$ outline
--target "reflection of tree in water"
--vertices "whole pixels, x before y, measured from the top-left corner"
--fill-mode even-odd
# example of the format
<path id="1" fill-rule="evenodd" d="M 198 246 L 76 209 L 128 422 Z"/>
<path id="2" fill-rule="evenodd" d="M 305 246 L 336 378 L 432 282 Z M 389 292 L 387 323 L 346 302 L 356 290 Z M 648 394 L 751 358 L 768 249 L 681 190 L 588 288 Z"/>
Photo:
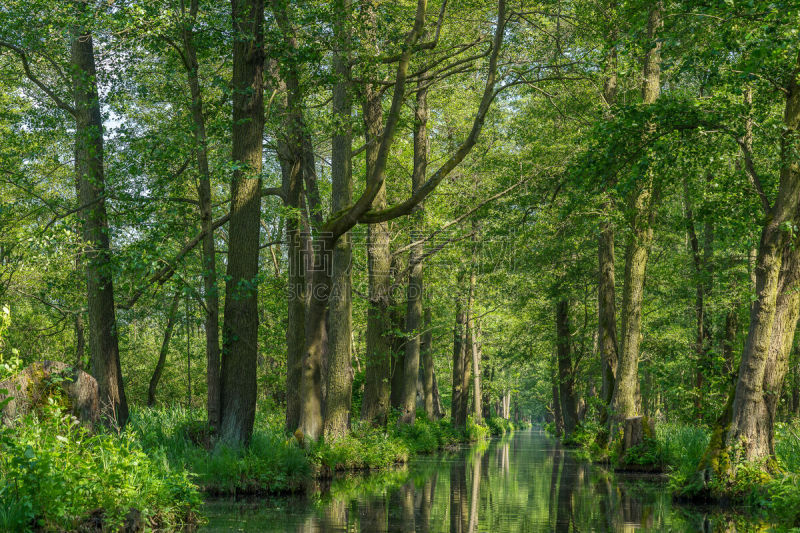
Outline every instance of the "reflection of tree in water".
<path id="1" fill-rule="evenodd" d="M 231 530 L 232 523 L 240 531 L 287 531 L 309 533 L 332 531 L 390 532 L 401 531 L 439 532 L 447 530 L 460 533 L 489 532 L 493 533 L 554 531 L 603 532 L 631 531 L 643 529 L 657 531 L 753 531 L 754 524 L 751 518 L 677 507 L 672 504 L 666 487 L 622 477 L 577 459 L 572 451 L 561 448 L 551 439 L 534 433 L 521 433 L 509 439 L 499 439 L 450 454 L 424 459 L 407 468 L 377 472 L 364 476 L 348 476 L 320 486 L 322 496 L 277 498 L 273 502 L 261 500 L 231 504 L 226 512 L 210 516 L 209 531 Z"/>
<path id="2" fill-rule="evenodd" d="M 466 478 L 466 458 L 460 458 L 453 462 L 450 468 L 450 533 L 467 533 L 468 523 L 468 497 Z"/>
<path id="3" fill-rule="evenodd" d="M 420 502 L 415 506 L 418 510 L 418 517 L 419 531 L 422 533 L 429 533 L 431 525 L 431 511 L 433 506 L 435 490 L 438 473 L 434 472 L 432 476 L 427 479 L 422 486 L 421 490 L 417 490 L 417 498 Z"/>
<path id="4" fill-rule="evenodd" d="M 569 532 L 573 519 L 573 495 L 575 491 L 577 481 L 575 460 L 571 453 L 565 453 L 561 462 L 561 469 L 559 479 L 555 528 L 556 532 Z"/>
<path id="5" fill-rule="evenodd" d="M 387 523 L 388 519 L 387 508 L 387 504 L 385 495 L 381 494 L 377 496 L 369 495 L 359 503 L 359 510 L 360 530 L 364 532 L 369 532 L 382 533 L 387 531 Z"/>

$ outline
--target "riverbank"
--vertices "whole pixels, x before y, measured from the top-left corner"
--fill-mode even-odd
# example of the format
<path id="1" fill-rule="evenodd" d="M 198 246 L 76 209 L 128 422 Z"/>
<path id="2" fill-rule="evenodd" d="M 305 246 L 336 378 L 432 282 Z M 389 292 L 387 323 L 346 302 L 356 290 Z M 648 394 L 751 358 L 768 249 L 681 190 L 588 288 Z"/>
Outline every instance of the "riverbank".
<path id="1" fill-rule="evenodd" d="M 577 457 L 606 465 L 618 471 L 659 473 L 666 477 L 671 494 L 676 501 L 737 508 L 745 512 L 761 515 L 766 514 L 784 527 L 800 527 L 800 425 L 776 424 L 776 470 L 767 474 L 761 464 L 738 463 L 733 478 L 720 480 L 704 474 L 698 469 L 711 439 L 711 431 L 707 428 L 684 424 L 662 423 L 655 426 L 656 430 L 653 438 L 645 438 L 643 444 L 627 453 L 623 463 L 617 446 L 601 447 L 595 441 L 598 428 L 590 425 L 579 427 L 566 444 L 575 447 Z"/>
<path id="2" fill-rule="evenodd" d="M 764 531 L 773 525 L 768 519 L 742 514 L 730 509 L 682 505 L 673 501 L 666 481 L 616 474 L 603 467 L 578 459 L 575 449 L 565 447 L 539 431 L 517 431 L 509 435 L 414 458 L 407 465 L 362 475 L 358 474 L 340 476 L 315 484 L 314 492 L 258 498 L 213 498 L 204 507 L 208 532 L 225 531 L 259 532 L 270 531 L 433 531 L 446 530 L 536 533 L 543 531 L 618 531 L 634 529 L 638 531 Z"/>
<path id="3" fill-rule="evenodd" d="M 48 529 L 71 530 L 94 526 L 112 529 L 136 529 L 137 525 L 166 529 L 178 529 L 198 523 L 203 495 L 262 495 L 300 491 L 309 480 L 330 477 L 334 472 L 376 470 L 406 462 L 415 455 L 427 454 L 462 443 L 485 439 L 488 435 L 514 431 L 513 423 L 491 419 L 487 425 L 477 425 L 470 421 L 464 431 L 453 430 L 448 419 L 433 422 L 420 415 L 413 426 L 398 426 L 394 417 L 385 429 L 355 422 L 351 433 L 335 441 L 300 444 L 284 432 L 281 411 L 262 409 L 257 415 L 253 439 L 247 447 L 235 448 L 212 442 L 201 411 L 178 408 L 134 409 L 125 431 L 90 434 L 53 406 L 18 422 L 13 428 L 4 428 L 0 434 L 0 530 Z"/>

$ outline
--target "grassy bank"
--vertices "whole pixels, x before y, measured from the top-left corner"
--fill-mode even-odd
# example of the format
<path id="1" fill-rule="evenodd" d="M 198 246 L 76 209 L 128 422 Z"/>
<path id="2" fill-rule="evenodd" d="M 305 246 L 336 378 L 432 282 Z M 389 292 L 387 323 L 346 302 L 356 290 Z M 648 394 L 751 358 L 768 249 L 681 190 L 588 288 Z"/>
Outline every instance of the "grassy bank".
<path id="1" fill-rule="evenodd" d="M 655 435 L 627 454 L 625 463 L 644 466 L 668 475 L 670 488 L 677 499 L 686 500 L 708 499 L 729 505 L 746 507 L 750 512 L 763 513 L 787 527 L 800 527 L 800 425 L 778 424 L 776 430 L 776 457 L 779 470 L 773 474 L 766 474 L 762 465 L 742 463 L 737 466 L 733 479 L 723 481 L 705 478 L 697 469 L 710 441 L 710 431 L 705 428 L 684 424 L 662 423 L 656 425 Z M 598 428 L 593 426 L 579 427 L 566 443 L 576 447 L 576 453 L 584 459 L 616 465 L 620 459 L 617 447 L 612 445 L 609 449 L 604 449 L 595 442 Z"/>
<path id="2" fill-rule="evenodd" d="M 310 442 L 303 446 L 283 431 L 283 414 L 277 409 L 263 409 L 258 412 L 252 441 L 245 447 L 231 447 L 214 441 L 203 421 L 205 412 L 180 408 L 133 409 L 126 429 L 118 432 L 104 430 L 91 434 L 53 405 L 19 420 L 13 428 L 0 428 L 0 531 L 29 529 L 66 530 L 100 528 L 113 530 L 139 523 L 152 528 L 177 529 L 197 521 L 203 493 L 211 495 L 279 493 L 297 490 L 313 478 L 327 477 L 338 471 L 379 469 L 408 460 L 412 455 L 430 453 L 443 448 L 513 431 L 514 425 L 502 419 L 487 419 L 487 425 L 476 425 L 470 420 L 465 431 L 454 430 L 448 420 L 430 421 L 420 412 L 413 426 L 397 426 L 394 416 L 385 429 L 355 422 L 350 434 L 331 442 Z"/>
<path id="3" fill-rule="evenodd" d="M 202 500 L 189 472 L 172 466 L 162 452 L 152 450 L 146 454 L 134 434 L 127 431 L 117 434 L 105 432 L 91 434 L 53 406 L 21 419 L 13 428 L 0 427 L 0 531 L 21 531 L 33 529 L 46 531 L 107 530 L 143 527 L 168 530 L 179 529 L 196 521 Z"/>

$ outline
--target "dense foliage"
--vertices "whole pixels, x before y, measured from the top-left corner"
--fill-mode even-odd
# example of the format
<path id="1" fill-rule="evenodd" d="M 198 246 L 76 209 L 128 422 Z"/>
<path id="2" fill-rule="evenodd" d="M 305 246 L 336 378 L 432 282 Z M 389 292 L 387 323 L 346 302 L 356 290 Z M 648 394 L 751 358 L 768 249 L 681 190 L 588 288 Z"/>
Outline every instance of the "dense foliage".
<path id="1" fill-rule="evenodd" d="M 128 519 L 168 528 L 196 519 L 199 489 L 214 493 L 295 491 L 310 477 L 390 465 L 462 441 L 504 434 L 536 421 L 590 457 L 623 469 L 666 470 L 682 498 L 752 500 L 792 522 L 800 472 L 797 425 L 800 414 L 800 290 L 800 6 L 793 0 L 450 1 L 286 0 L 71 2 L 7 0 L 0 9 L 0 382 L 6 383 L 37 360 L 63 361 L 96 377 L 100 425 L 82 430 L 60 409 L 45 406 L 2 428 L 0 524 L 75 529 L 90 519 L 117 528 Z"/>

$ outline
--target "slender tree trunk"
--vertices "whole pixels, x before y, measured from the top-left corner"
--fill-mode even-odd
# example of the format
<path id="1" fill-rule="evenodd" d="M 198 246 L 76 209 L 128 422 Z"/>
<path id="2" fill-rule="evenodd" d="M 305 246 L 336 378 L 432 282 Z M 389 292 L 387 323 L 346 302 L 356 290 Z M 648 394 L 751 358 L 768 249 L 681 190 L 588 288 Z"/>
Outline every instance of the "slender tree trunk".
<path id="1" fill-rule="evenodd" d="M 402 334 L 395 333 L 391 337 L 391 378 L 390 405 L 392 409 L 402 410 L 403 406 L 403 401 L 405 378 L 405 339 Z M 391 327 L 395 332 L 402 332 L 404 327 L 405 314 L 401 308 L 401 306 L 393 301 L 391 311 L 390 309 Z M 397 268 L 393 268 L 397 273 L 403 269 Z M 394 284 L 399 285 L 397 279 Z"/>
<path id="2" fill-rule="evenodd" d="M 435 371 L 434 369 L 433 378 L 433 399 L 434 413 L 435 419 L 442 419 L 445 415 L 442 407 L 441 400 L 441 396 L 439 391 L 438 382 Z"/>
<path id="3" fill-rule="evenodd" d="M 738 327 L 738 313 L 735 307 L 728 310 L 726 314 L 724 337 L 722 343 L 722 353 L 725 364 L 726 375 L 732 381 L 735 377 L 735 373 L 734 350 Z"/>
<path id="4" fill-rule="evenodd" d="M 696 229 L 693 203 L 690 194 L 688 179 L 684 179 L 684 199 L 690 250 L 695 270 L 696 281 L 695 302 L 696 326 L 695 348 L 696 358 L 695 381 L 695 413 L 699 421 L 703 421 L 704 391 L 704 385 L 705 373 L 709 371 L 711 367 L 710 357 L 711 341 L 711 333 L 710 316 L 706 308 L 706 303 L 710 297 L 712 280 L 711 263 L 713 251 L 713 228 L 711 220 L 707 217 L 703 227 L 703 247 L 701 252 L 700 244 Z"/>
<path id="5" fill-rule="evenodd" d="M 195 147 L 195 154 L 199 177 L 198 186 L 198 194 L 201 228 L 205 232 L 202 243 L 202 254 L 205 312 L 206 357 L 207 365 L 206 381 L 207 385 L 207 413 L 209 425 L 213 428 L 219 428 L 220 420 L 220 357 L 219 334 L 219 299 L 217 283 L 214 232 L 212 226 L 212 211 L 211 178 L 208 161 L 207 140 L 203 107 L 203 102 L 198 73 L 199 66 L 194 41 L 194 26 L 198 10 L 198 0 L 191 0 L 189 19 L 184 21 L 182 33 L 185 65 L 192 101 L 191 109 Z"/>
<path id="6" fill-rule="evenodd" d="M 464 325 L 464 341 L 462 345 L 462 354 L 463 364 L 461 404 L 460 408 L 464 421 L 465 427 L 470 410 L 469 406 L 472 362 L 471 356 L 473 343 L 472 332 L 468 325 L 471 320 L 474 305 L 473 300 L 473 293 L 470 291 Z"/>
<path id="7" fill-rule="evenodd" d="M 639 381 L 638 370 L 641 335 L 642 307 L 646 267 L 653 236 L 652 225 L 658 193 L 654 188 L 652 171 L 648 172 L 629 198 L 629 209 L 632 214 L 630 239 L 626 248 L 625 276 L 623 291 L 621 348 L 611 405 L 612 416 L 609 438 L 614 439 L 620 424 L 624 419 L 635 416 L 640 410 L 637 393 Z M 662 0 L 657 0 L 652 4 L 648 18 L 647 33 L 648 48 L 644 60 L 642 94 L 644 104 L 653 104 L 658 98 L 660 91 L 661 42 L 656 37 L 662 22 Z"/>
<path id="8" fill-rule="evenodd" d="M 257 288 L 259 249 L 262 151 L 264 117 L 263 88 L 264 46 L 263 36 L 264 0 L 231 0 L 234 37 L 233 49 L 233 107 L 232 160 L 236 166 L 231 183 L 231 199 L 225 308 L 223 327 L 223 346 L 221 372 L 221 438 L 231 443 L 248 443 L 252 434 L 257 396 L 258 315 Z"/>
<path id="9" fill-rule="evenodd" d="M 437 418 L 434 405 L 434 364 L 432 348 L 431 311 L 426 305 L 424 316 L 424 329 L 421 342 L 420 349 L 422 361 L 422 368 L 423 402 L 426 415 L 430 421 Z"/>
<path id="10" fill-rule="evenodd" d="M 79 186 L 79 205 L 83 207 L 80 214 L 83 224 L 84 256 L 86 260 L 87 298 L 90 349 L 92 373 L 98 382 L 99 396 L 104 419 L 121 427 L 126 424 L 128 417 L 128 407 L 123 384 L 120 362 L 112 276 L 110 239 L 105 200 L 103 129 L 96 75 L 92 34 L 76 28 L 71 41 L 71 65 L 73 69 L 73 88 L 76 126 L 75 155 L 75 169 Z"/>
<path id="11" fill-rule="evenodd" d="M 555 361 L 551 372 L 552 388 L 552 398 L 553 412 L 555 431 L 555 436 L 559 438 L 564 435 L 564 421 L 561 404 L 560 391 L 558 376 L 558 366 L 557 361 Z M 505 393 L 504 391 L 501 400 L 500 416 L 505 419 Z"/>
<path id="12" fill-rule="evenodd" d="M 272 0 L 272 11 L 286 47 L 292 54 L 279 64 L 271 62 L 272 90 L 285 94 L 287 141 L 278 141 L 278 155 L 281 166 L 284 204 L 288 209 L 285 226 L 288 258 L 287 323 L 286 430 L 294 431 L 299 425 L 301 399 L 300 394 L 301 367 L 305 344 L 305 328 L 310 280 L 306 275 L 306 260 L 312 258 L 310 228 L 303 225 L 311 219 L 318 225 L 321 220 L 313 147 L 309 134 L 306 130 L 303 112 L 303 92 L 301 87 L 298 61 L 296 32 L 289 20 L 287 3 L 279 0 Z M 304 182 L 307 190 L 307 201 L 304 205 L 303 190 Z M 306 203 L 310 212 L 308 219 L 304 216 Z"/>
<path id="13" fill-rule="evenodd" d="M 420 328 L 422 317 L 423 267 L 422 262 L 423 244 L 411 247 L 409 258 L 409 266 L 410 270 L 407 291 L 407 305 L 405 327 L 406 339 L 404 363 L 404 377 L 402 413 L 398 423 L 405 424 L 414 424 L 416 409 L 416 385 L 419 372 L 420 354 Z M 412 195 L 416 194 L 426 179 L 428 156 L 428 140 L 427 123 L 429 114 L 426 85 L 429 81 L 424 73 L 418 83 L 414 123 L 414 162 L 412 176 Z M 412 213 L 412 217 L 415 229 L 411 231 L 411 241 L 420 239 L 424 222 L 424 213 L 422 205 L 417 205 Z"/>
<path id="14" fill-rule="evenodd" d="M 83 369 L 85 353 L 85 347 L 86 343 L 85 336 L 85 326 L 82 312 L 76 312 L 74 318 L 74 328 L 76 344 L 75 355 L 75 368 Z"/>
<path id="15" fill-rule="evenodd" d="M 326 343 L 327 301 L 330 288 L 330 266 L 332 262 L 333 241 L 330 237 L 322 235 L 319 241 L 320 247 L 314 254 L 314 264 L 311 271 L 313 281 L 307 312 L 304 355 L 302 362 L 300 395 L 301 401 L 299 429 L 303 436 L 316 440 L 323 434 L 322 359 Z"/>
<path id="16" fill-rule="evenodd" d="M 156 390 L 161 377 L 168 353 L 170 341 L 174 327 L 176 311 L 180 300 L 181 292 L 176 290 L 172 300 L 168 314 L 167 321 L 158 360 L 152 376 L 149 383 L 147 404 L 150 408 L 155 405 L 155 400 Z"/>
<path id="17" fill-rule="evenodd" d="M 473 418 L 476 424 L 481 424 L 483 419 L 481 404 L 483 397 L 481 390 L 481 374 L 480 367 L 481 349 L 479 341 L 479 329 L 476 325 L 475 319 L 470 316 L 470 320 L 468 326 L 471 332 L 472 338 L 471 355 L 472 359 L 473 377 Z"/>
<path id="18" fill-rule="evenodd" d="M 578 420 L 576 403 L 574 393 L 574 381 L 570 343 L 569 308 L 569 302 L 565 299 L 560 299 L 556 307 L 557 343 L 558 371 L 559 397 L 564 426 L 564 435 L 567 439 L 573 434 Z"/>
<path id="19" fill-rule="evenodd" d="M 350 233 L 345 233 L 334 243 L 331 288 L 328 320 L 329 346 L 326 382 L 326 394 L 324 420 L 324 434 L 328 439 L 345 435 L 350 426 L 350 413 L 352 394 L 352 356 L 351 352 L 352 322 L 351 265 L 352 254 Z M 333 91 L 333 116 L 337 118 L 338 130 L 333 136 L 332 159 L 332 212 L 338 212 L 350 206 L 352 199 L 352 170 L 351 165 L 352 137 L 350 119 L 352 112 L 352 101 L 350 95 L 349 16 L 350 0 L 337 0 L 334 5 L 337 15 L 334 21 L 334 35 L 338 48 L 334 54 L 334 68 L 337 78 Z"/>
<path id="20" fill-rule="evenodd" d="M 453 363 L 451 412 L 451 419 L 454 428 L 463 429 L 466 425 L 466 413 L 463 409 L 464 403 L 463 378 L 465 371 L 464 365 L 465 363 L 464 351 L 465 337 L 465 324 L 466 320 L 462 302 L 459 300 L 456 304 L 453 350 Z"/>

